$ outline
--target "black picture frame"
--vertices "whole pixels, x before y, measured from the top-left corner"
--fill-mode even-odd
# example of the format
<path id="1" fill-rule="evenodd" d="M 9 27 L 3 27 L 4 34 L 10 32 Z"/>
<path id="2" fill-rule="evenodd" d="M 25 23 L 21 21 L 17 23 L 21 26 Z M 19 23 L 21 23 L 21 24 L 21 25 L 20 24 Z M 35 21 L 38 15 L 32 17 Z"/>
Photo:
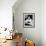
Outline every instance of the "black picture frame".
<path id="1" fill-rule="evenodd" d="M 35 26 L 35 13 L 23 13 L 23 27 L 26 28 L 34 28 Z"/>

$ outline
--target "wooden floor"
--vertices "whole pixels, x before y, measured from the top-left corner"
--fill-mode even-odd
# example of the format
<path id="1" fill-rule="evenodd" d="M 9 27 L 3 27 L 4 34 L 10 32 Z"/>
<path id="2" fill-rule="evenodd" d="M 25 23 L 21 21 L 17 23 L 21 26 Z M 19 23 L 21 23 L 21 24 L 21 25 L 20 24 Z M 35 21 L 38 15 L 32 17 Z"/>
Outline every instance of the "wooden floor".
<path id="1" fill-rule="evenodd" d="M 15 43 L 15 39 L 11 40 L 6 40 L 6 42 L 2 43 L 0 46 L 16 46 Z"/>

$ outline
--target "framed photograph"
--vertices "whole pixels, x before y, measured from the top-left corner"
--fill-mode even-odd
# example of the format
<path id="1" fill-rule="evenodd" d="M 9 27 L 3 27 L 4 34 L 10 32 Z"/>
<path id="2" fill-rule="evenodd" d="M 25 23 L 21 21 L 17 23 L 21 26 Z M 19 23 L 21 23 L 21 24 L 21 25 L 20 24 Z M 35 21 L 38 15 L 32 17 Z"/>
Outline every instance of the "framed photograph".
<path id="1" fill-rule="evenodd" d="M 23 16 L 23 26 L 28 28 L 31 27 L 29 28 L 34 28 L 35 26 L 35 13 L 24 13 Z"/>

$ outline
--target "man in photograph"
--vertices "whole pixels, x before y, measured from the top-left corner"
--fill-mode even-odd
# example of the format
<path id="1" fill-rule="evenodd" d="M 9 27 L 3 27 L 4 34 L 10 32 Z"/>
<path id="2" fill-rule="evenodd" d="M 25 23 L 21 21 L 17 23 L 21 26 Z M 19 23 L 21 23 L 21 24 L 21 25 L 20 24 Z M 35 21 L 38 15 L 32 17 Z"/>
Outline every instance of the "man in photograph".
<path id="1" fill-rule="evenodd" d="M 33 23 L 33 16 L 31 15 L 27 15 L 25 18 L 25 26 L 32 26 L 33 25 L 32 21 Z"/>

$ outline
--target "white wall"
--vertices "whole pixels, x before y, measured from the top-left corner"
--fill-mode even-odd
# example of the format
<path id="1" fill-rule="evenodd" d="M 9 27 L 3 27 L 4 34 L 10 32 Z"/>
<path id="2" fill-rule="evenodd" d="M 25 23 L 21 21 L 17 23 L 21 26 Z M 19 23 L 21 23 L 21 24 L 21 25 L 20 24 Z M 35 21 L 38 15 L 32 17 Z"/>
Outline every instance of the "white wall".
<path id="1" fill-rule="evenodd" d="M 46 46 L 46 0 L 42 0 L 41 3 L 41 15 L 40 19 L 41 23 L 40 21 L 41 25 L 41 36 L 42 40 L 41 38 L 42 42 L 42 46 Z"/>
<path id="2" fill-rule="evenodd" d="M 0 27 L 6 27 L 10 29 L 12 28 L 12 7 L 16 1 L 17 0 L 0 0 Z"/>
<path id="3" fill-rule="evenodd" d="M 41 1 L 39 0 L 23 0 L 17 7 L 17 9 L 15 4 L 13 8 L 15 23 L 15 28 L 19 31 L 17 32 L 22 32 L 24 36 L 24 38 L 26 38 L 31 39 L 35 41 L 36 46 L 41 46 L 41 40 L 40 27 L 40 17 L 41 13 L 40 15 L 41 9 Z M 23 13 L 26 13 L 24 12 L 29 13 L 35 13 L 35 28 L 24 28 L 23 25 Z"/>

